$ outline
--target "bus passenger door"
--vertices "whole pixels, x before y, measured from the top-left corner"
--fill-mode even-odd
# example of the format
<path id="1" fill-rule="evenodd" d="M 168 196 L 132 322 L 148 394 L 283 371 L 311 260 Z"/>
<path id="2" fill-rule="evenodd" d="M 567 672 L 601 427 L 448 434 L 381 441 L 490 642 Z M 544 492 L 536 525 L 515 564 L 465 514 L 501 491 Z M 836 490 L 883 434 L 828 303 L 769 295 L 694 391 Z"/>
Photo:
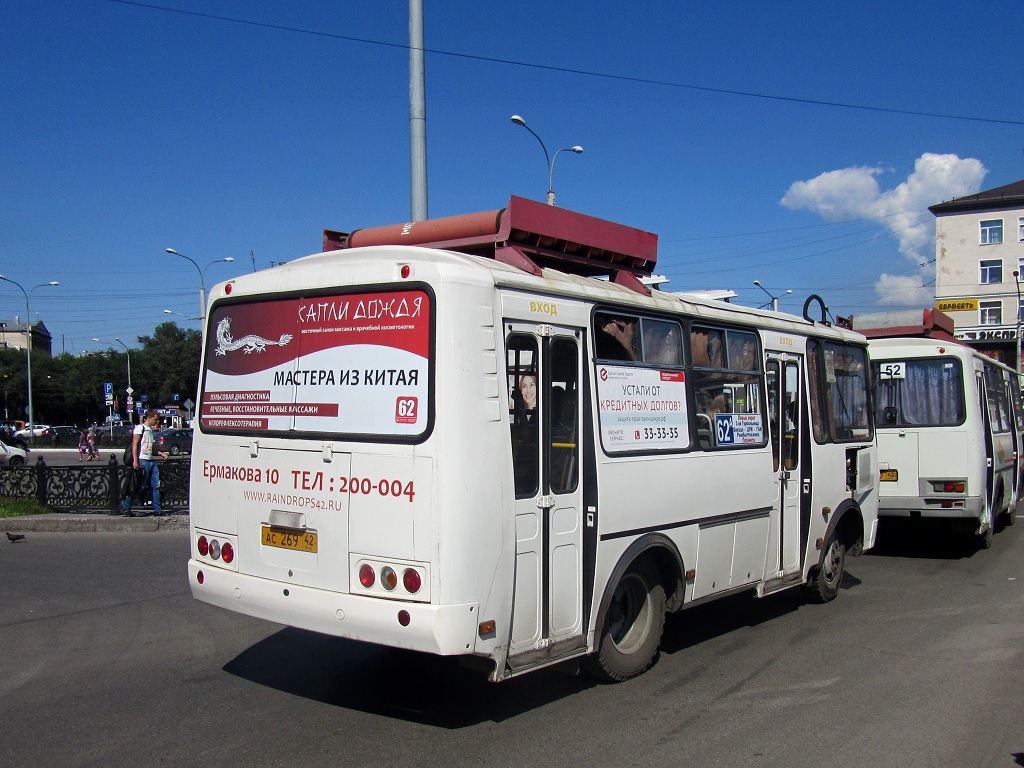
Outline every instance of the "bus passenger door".
<path id="1" fill-rule="evenodd" d="M 515 489 L 516 564 L 510 657 L 537 651 L 558 653 L 553 644 L 572 638 L 582 638 L 582 498 L 579 437 L 582 402 L 580 395 L 581 370 L 580 333 L 557 328 L 507 324 L 507 371 L 510 389 L 510 421 Z M 522 661 L 528 664 L 536 654 Z"/>
<path id="2" fill-rule="evenodd" d="M 768 353 L 766 363 L 773 462 L 776 480 L 776 517 L 779 521 L 778 534 L 779 549 L 775 556 L 769 555 L 775 561 L 779 577 L 800 571 L 800 553 L 802 549 L 800 519 L 801 496 L 811 491 L 809 478 L 802 478 L 800 449 L 803 442 L 802 412 L 800 407 L 802 383 L 800 357 L 789 354 L 776 355 Z"/>

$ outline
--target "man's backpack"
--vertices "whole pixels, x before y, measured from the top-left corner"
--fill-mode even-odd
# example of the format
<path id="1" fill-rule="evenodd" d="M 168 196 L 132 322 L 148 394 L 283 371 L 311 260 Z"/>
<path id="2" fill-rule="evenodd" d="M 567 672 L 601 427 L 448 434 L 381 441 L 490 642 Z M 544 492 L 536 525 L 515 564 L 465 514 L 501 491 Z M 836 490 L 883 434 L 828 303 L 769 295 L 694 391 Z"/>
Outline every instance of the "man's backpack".
<path id="1" fill-rule="evenodd" d="M 132 450 L 134 441 L 134 433 L 129 437 L 129 441 L 125 449 L 122 458 L 122 464 L 130 467 L 133 463 L 133 454 Z"/>

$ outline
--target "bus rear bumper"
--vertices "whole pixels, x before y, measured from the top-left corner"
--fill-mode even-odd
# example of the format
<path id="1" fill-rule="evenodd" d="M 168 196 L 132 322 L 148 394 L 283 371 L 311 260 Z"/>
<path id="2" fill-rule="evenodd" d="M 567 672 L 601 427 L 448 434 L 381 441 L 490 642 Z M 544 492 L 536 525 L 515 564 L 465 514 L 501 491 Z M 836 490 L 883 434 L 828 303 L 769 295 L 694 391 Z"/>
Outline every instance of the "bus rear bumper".
<path id="1" fill-rule="evenodd" d="M 246 575 L 190 560 L 188 564 L 189 582 L 195 599 L 236 612 L 278 623 L 353 640 L 441 655 L 472 654 L 478 630 L 479 612 L 477 604 L 439 605 L 398 601 L 358 596 L 299 586 Z M 404 626 L 399 618 L 400 611 L 408 615 L 408 624 Z M 203 583 L 199 583 L 198 573 L 203 573 Z"/>
<path id="2" fill-rule="evenodd" d="M 945 498 L 917 497 L 900 498 L 896 497 L 881 497 L 879 501 L 878 517 L 885 517 L 952 519 L 976 519 L 981 515 L 984 507 L 984 500 L 979 497 L 960 497 L 955 499 Z M 961 503 L 961 506 L 944 507 L 943 502 Z"/>

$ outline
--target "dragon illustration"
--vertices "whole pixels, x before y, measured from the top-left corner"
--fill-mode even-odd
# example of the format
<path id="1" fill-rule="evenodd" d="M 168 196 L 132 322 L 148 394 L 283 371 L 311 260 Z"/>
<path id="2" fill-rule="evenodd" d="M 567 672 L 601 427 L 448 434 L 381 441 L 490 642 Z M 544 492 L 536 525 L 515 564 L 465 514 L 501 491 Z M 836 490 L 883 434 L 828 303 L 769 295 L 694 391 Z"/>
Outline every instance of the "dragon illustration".
<path id="1" fill-rule="evenodd" d="M 230 330 L 231 321 L 230 317 L 226 317 L 218 323 L 216 331 L 217 348 L 215 350 L 215 355 L 225 355 L 232 350 L 243 349 L 244 354 L 250 354 L 254 352 L 264 352 L 267 346 L 285 346 L 293 339 L 292 335 L 283 333 L 278 341 L 270 340 L 254 334 L 247 335 L 238 339 L 233 339 Z"/>

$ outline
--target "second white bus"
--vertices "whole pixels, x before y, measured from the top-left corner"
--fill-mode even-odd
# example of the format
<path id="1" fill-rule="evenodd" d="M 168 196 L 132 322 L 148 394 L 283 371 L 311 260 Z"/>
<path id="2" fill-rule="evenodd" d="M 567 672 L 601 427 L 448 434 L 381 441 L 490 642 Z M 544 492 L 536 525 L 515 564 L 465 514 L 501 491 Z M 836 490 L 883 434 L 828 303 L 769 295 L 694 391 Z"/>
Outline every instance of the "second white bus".
<path id="1" fill-rule="evenodd" d="M 880 477 L 880 517 L 945 519 L 958 523 L 977 536 L 983 547 L 990 547 L 1000 516 L 1006 524 L 1014 524 L 1020 487 L 1021 421 L 1019 385 L 1012 369 L 958 342 L 919 338 L 877 338 L 869 341 L 875 388 L 874 403 Z"/>

